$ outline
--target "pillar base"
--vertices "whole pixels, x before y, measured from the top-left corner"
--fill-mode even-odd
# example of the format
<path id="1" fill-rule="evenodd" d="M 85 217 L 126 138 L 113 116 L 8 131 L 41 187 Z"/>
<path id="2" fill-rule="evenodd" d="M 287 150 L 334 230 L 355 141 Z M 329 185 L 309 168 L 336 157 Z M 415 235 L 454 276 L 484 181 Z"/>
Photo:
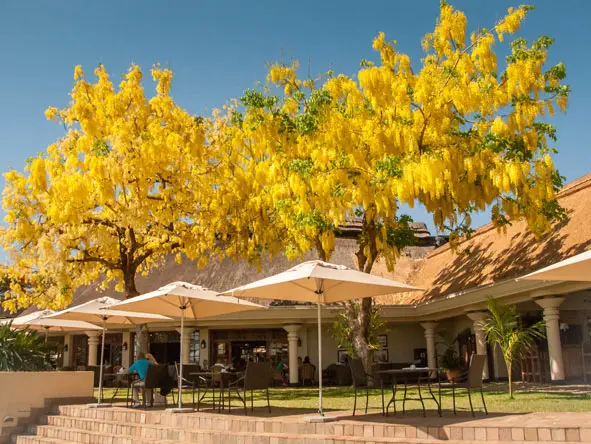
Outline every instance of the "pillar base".
<path id="1" fill-rule="evenodd" d="M 551 380 L 550 383 L 552 385 L 556 385 L 560 386 L 563 385 L 567 385 L 567 381 L 564 379 L 560 380 Z"/>
<path id="2" fill-rule="evenodd" d="M 304 422 L 311 423 L 324 423 L 333 422 L 339 420 L 339 417 L 331 416 L 319 415 L 315 415 L 313 416 L 308 416 L 304 417 Z"/>
<path id="3" fill-rule="evenodd" d="M 193 413 L 195 409 L 191 408 L 180 408 L 176 407 L 174 408 L 170 408 L 166 409 L 167 412 L 172 413 Z"/>
<path id="4" fill-rule="evenodd" d="M 90 408 L 108 408 L 112 407 L 112 404 L 110 403 L 104 403 L 100 402 L 102 403 L 95 403 L 87 404 L 87 407 Z"/>

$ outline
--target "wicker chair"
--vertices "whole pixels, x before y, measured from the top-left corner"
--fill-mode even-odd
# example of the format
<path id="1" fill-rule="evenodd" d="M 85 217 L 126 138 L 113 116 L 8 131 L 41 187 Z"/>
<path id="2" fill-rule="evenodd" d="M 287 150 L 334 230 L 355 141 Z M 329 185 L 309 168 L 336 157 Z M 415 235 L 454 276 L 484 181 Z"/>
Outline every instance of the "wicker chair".
<path id="1" fill-rule="evenodd" d="M 472 416 L 475 416 L 471 396 L 472 390 L 478 389 L 480 392 L 485 414 L 488 415 L 487 407 L 486 406 L 483 391 L 482 373 L 486 362 L 486 355 L 472 354 L 470 361 L 469 369 L 457 377 L 456 378 L 452 378 L 450 383 L 441 384 L 441 389 L 451 388 L 452 392 L 453 406 L 453 411 L 456 415 L 456 404 L 455 393 L 457 389 L 466 389 L 467 391 Z M 440 407 L 441 405 L 441 396 L 440 398 Z"/>
<path id="2" fill-rule="evenodd" d="M 271 379 L 271 367 L 269 362 L 248 362 L 245 371 L 244 376 L 228 384 L 228 412 L 231 413 L 231 392 L 233 388 L 244 406 L 245 415 L 247 415 L 247 392 L 250 391 L 251 395 L 251 411 L 254 411 L 253 391 L 258 390 L 265 390 L 269 414 L 271 410 L 269 398 L 269 387 Z"/>
<path id="3" fill-rule="evenodd" d="M 307 363 L 302 365 L 301 374 L 301 384 L 304 385 L 307 381 L 311 384 L 313 384 L 314 380 L 315 372 L 315 367 L 312 363 Z"/>
<path id="4" fill-rule="evenodd" d="M 350 359 L 349 362 L 354 389 L 354 399 L 353 416 L 355 416 L 356 410 L 357 398 L 357 394 L 359 389 L 365 389 L 366 398 L 365 409 L 365 413 L 367 414 L 368 407 L 369 393 L 369 376 L 365 371 L 362 361 L 358 359 Z"/>

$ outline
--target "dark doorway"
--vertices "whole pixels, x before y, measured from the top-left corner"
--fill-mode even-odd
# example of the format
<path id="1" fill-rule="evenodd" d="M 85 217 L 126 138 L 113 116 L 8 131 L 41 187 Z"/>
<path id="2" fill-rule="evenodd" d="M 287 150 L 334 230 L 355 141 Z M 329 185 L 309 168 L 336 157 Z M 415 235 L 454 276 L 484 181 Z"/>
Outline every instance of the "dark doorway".
<path id="1" fill-rule="evenodd" d="M 232 364 L 236 370 L 240 371 L 244 370 L 246 366 L 246 362 L 250 361 L 259 362 L 267 360 L 267 352 L 266 341 L 257 341 L 231 341 L 231 356 Z"/>
<path id="2" fill-rule="evenodd" d="M 159 364 L 173 364 L 180 361 L 180 338 L 178 332 L 155 332 L 150 334 L 150 352 L 155 358 Z"/>

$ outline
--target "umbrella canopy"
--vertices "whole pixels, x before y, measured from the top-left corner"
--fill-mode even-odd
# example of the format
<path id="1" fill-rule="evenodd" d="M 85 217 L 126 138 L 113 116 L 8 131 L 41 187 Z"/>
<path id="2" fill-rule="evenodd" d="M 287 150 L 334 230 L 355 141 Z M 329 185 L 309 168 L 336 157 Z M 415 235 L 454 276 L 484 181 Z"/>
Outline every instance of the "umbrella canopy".
<path id="1" fill-rule="evenodd" d="M 535 280 L 577 281 L 591 281 L 591 250 L 590 250 L 554 264 L 529 274 L 522 277 L 522 279 Z"/>
<path id="2" fill-rule="evenodd" d="M 24 315 L 14 318 L 9 318 L 0 320 L 0 324 L 6 324 L 12 322 L 12 327 L 22 326 L 24 327 L 28 322 L 42 318 L 50 315 L 54 313 L 54 311 L 47 309 L 37 311 Z"/>
<path id="3" fill-rule="evenodd" d="M 111 310 L 110 307 L 120 301 L 116 299 L 108 297 L 102 297 L 64 310 L 53 314 L 47 317 L 47 319 L 58 319 L 74 321 L 82 321 L 97 324 L 102 326 L 101 356 L 100 363 L 98 404 L 95 405 L 101 407 L 104 358 L 104 351 L 106 324 L 110 324 L 125 325 L 159 321 L 165 321 L 171 319 L 161 315 L 149 313 L 141 313 L 126 311 L 119 311 Z"/>
<path id="4" fill-rule="evenodd" d="M 27 327 L 31 329 L 43 331 L 54 331 L 58 332 L 77 331 L 98 330 L 102 330 L 102 328 L 93 324 L 87 322 L 70 320 L 41 318 L 32 320 L 24 324 L 20 324 L 24 327 Z"/>
<path id="5" fill-rule="evenodd" d="M 200 319 L 237 312 L 265 308 L 263 306 L 233 297 L 220 295 L 216 292 L 197 285 L 181 282 L 173 282 L 154 291 L 119 302 L 116 306 L 111 307 L 112 311 L 121 310 L 128 310 L 141 311 L 147 313 L 155 313 L 172 317 L 180 317 L 182 310 L 185 318 Z"/>
<path id="6" fill-rule="evenodd" d="M 420 290 L 405 284 L 369 274 L 340 265 L 315 260 L 302 263 L 286 271 L 264 279 L 227 291 L 222 293 L 236 296 L 309 302 L 333 303 L 348 300 L 402 292 Z"/>
<path id="7" fill-rule="evenodd" d="M 170 316 L 181 316 L 180 367 L 178 381 L 178 407 L 175 411 L 182 412 L 182 392 L 183 370 L 182 360 L 183 352 L 184 318 L 188 317 L 192 319 L 199 319 L 237 312 L 257 309 L 266 307 L 229 296 L 222 296 L 203 287 L 183 282 L 173 282 L 154 291 L 121 302 L 115 306 L 110 307 L 114 310 L 136 310 L 144 312 L 164 314 Z"/>
<path id="8" fill-rule="evenodd" d="M 282 273 L 227 291 L 223 293 L 237 296 L 270 299 L 316 302 L 318 309 L 318 342 L 319 414 L 323 417 L 322 398 L 322 353 L 321 308 L 322 304 L 395 293 L 420 290 L 405 284 L 372 275 L 340 265 L 315 260 L 302 263 Z"/>
<path id="9" fill-rule="evenodd" d="M 109 297 L 102 297 L 64 310 L 47 316 L 48 319 L 58 319 L 82 321 L 94 323 L 101 325 L 104 323 L 123 325 L 132 325 L 153 322 L 170 320 L 168 317 L 152 313 L 141 313 L 129 311 L 111 310 L 112 305 L 122 302 L 117 299 Z"/>

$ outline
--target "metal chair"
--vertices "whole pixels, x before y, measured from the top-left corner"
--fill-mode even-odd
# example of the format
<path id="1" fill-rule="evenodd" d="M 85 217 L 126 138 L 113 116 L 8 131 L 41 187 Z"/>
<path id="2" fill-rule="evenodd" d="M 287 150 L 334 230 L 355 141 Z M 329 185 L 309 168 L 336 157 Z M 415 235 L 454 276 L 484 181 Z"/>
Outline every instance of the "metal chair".
<path id="1" fill-rule="evenodd" d="M 197 387 L 197 377 L 191 375 L 191 373 L 195 373 L 200 371 L 200 366 L 196 364 L 183 364 L 183 371 L 182 390 L 186 389 L 191 390 L 192 394 L 192 407 L 195 408 L 195 391 Z M 180 376 L 180 367 L 179 363 L 175 362 L 174 367 L 175 371 L 174 378 L 175 385 L 171 391 L 172 399 L 174 405 L 175 401 L 174 390 L 176 389 L 178 393 L 178 380 Z"/>
<path id="2" fill-rule="evenodd" d="M 486 416 L 488 413 L 483 392 L 483 386 L 482 375 L 485 363 L 486 363 L 486 355 L 472 354 L 470 361 L 469 369 L 457 377 L 451 379 L 451 383 L 444 383 L 440 385 L 441 389 L 451 388 L 452 392 L 453 406 L 453 411 L 456 415 L 456 399 L 455 395 L 456 389 L 466 389 L 467 392 L 472 416 L 475 416 L 471 396 L 472 390 L 478 389 L 480 392 L 483 406 Z M 440 399 L 440 406 L 441 404 L 441 397 Z"/>
<path id="3" fill-rule="evenodd" d="M 350 367 L 355 396 L 354 400 L 353 415 L 354 417 L 356 412 L 357 397 L 357 393 L 359 389 L 365 388 L 366 395 L 365 414 L 367 414 L 368 407 L 369 393 L 369 376 L 365 371 L 362 361 L 358 359 L 349 359 L 349 365 Z"/>
<path id="4" fill-rule="evenodd" d="M 271 411 L 269 396 L 269 387 L 271 379 L 271 367 L 269 362 L 248 362 L 245 371 L 244 376 L 228 384 L 228 412 L 231 413 L 231 390 L 234 389 L 244 406 L 245 415 L 247 415 L 247 392 L 251 391 L 251 411 L 254 411 L 254 403 L 253 392 L 256 390 L 265 390 L 269 414 Z M 240 391 L 242 391 L 242 396 L 240 395 Z"/>

